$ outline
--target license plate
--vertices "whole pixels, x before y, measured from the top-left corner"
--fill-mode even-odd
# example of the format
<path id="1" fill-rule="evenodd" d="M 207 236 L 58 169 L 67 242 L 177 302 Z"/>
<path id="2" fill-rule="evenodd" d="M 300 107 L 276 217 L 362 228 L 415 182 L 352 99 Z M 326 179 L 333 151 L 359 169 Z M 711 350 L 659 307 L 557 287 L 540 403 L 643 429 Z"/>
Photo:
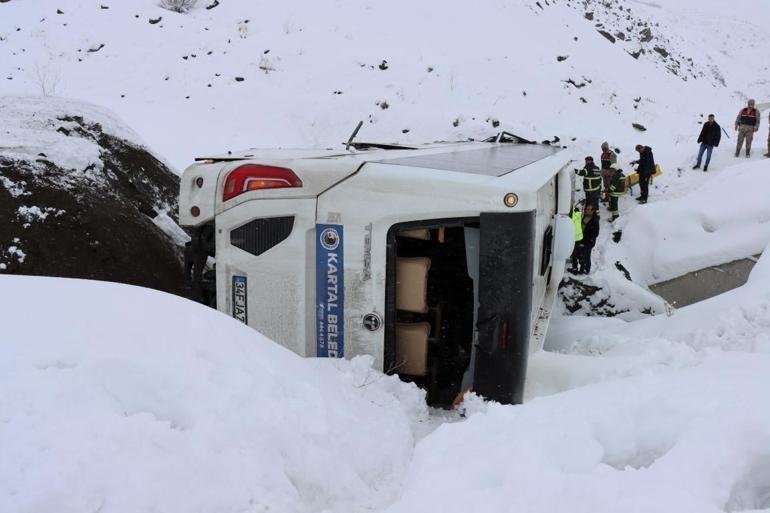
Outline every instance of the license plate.
<path id="1" fill-rule="evenodd" d="M 234 318 L 246 324 L 247 324 L 247 280 L 245 276 L 233 276 L 232 283 L 232 299 L 233 309 L 232 314 Z"/>

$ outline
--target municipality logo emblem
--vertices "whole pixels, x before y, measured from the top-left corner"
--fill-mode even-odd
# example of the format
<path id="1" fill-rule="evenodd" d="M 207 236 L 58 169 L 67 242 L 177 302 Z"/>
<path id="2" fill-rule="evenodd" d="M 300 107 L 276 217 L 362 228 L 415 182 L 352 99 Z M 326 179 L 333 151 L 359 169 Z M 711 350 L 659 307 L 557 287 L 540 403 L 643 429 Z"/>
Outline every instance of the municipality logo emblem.
<path id="1" fill-rule="evenodd" d="M 325 228 L 321 233 L 320 238 L 320 242 L 323 248 L 328 251 L 332 251 L 338 248 L 340 239 L 338 231 L 334 228 Z"/>

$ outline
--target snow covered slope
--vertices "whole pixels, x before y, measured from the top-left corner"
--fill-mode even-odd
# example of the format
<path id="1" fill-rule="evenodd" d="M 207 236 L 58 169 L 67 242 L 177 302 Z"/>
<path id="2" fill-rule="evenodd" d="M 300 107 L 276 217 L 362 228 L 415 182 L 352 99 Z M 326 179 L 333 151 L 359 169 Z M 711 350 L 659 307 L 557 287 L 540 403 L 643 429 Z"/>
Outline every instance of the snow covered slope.
<path id="1" fill-rule="evenodd" d="M 148 289 L 92 281 L 0 276 L 0 323 L 0 511 L 38 513 L 129 512 L 364 511 L 391 503 L 412 453 L 414 427 L 425 416 L 424 395 L 413 386 L 372 372 L 366 358 L 351 362 L 303 360 L 239 323 L 207 307 Z M 30 311 L 44 312 L 44 322 L 30 322 Z"/>
<path id="2" fill-rule="evenodd" d="M 410 142 L 489 136 L 497 124 L 540 140 L 559 137 L 562 143 L 575 143 L 582 153 L 608 138 L 628 155 L 637 141 L 657 147 L 691 140 L 703 113 L 715 112 L 728 128 L 746 95 L 770 100 L 767 51 L 770 35 L 761 24 L 770 17 L 770 3 L 750 0 L 657 0 L 653 3 L 630 0 L 485 1 L 481 3 L 397 0 L 385 3 L 336 0 L 257 3 L 245 0 L 201 1 L 188 15 L 159 8 L 155 0 L 114 1 L 78 0 L 57 3 L 49 0 L 11 0 L 0 5 L 0 94 L 38 93 L 83 98 L 112 109 L 179 169 L 196 155 L 256 146 L 336 146 L 346 139 L 359 119 L 367 121 L 360 139 Z M 631 127 L 633 121 L 648 127 L 644 134 Z M 599 29 L 616 39 L 611 43 Z"/>

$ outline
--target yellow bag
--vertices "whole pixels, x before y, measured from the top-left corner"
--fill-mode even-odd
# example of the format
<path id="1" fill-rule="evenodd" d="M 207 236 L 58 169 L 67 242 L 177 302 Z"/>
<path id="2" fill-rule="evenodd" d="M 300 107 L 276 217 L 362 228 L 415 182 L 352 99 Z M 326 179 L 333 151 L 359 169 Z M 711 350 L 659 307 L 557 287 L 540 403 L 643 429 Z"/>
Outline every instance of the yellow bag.
<path id="1" fill-rule="evenodd" d="M 626 183 L 627 189 L 632 186 L 637 185 L 639 181 L 639 177 L 638 173 L 632 173 L 626 177 Z M 651 179 L 660 175 L 663 173 L 662 169 L 657 163 L 655 167 L 655 172 L 651 175 Z"/>

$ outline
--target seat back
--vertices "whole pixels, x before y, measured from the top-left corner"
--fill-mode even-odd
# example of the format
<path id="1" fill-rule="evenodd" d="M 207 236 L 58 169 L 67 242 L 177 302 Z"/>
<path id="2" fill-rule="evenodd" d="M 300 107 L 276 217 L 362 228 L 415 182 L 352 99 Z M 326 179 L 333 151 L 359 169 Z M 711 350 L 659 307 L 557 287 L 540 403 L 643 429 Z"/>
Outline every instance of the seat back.
<path id="1" fill-rule="evenodd" d="M 430 259 L 423 257 L 409 258 L 397 257 L 396 262 L 396 309 L 401 310 L 418 313 L 428 313 L 427 294 L 428 273 L 431 264 Z"/>
<path id="2" fill-rule="evenodd" d="M 430 334 L 430 324 L 426 322 L 421 322 L 417 323 L 396 323 L 396 361 L 398 366 L 397 373 L 414 376 L 423 376 L 427 375 L 428 338 Z"/>

